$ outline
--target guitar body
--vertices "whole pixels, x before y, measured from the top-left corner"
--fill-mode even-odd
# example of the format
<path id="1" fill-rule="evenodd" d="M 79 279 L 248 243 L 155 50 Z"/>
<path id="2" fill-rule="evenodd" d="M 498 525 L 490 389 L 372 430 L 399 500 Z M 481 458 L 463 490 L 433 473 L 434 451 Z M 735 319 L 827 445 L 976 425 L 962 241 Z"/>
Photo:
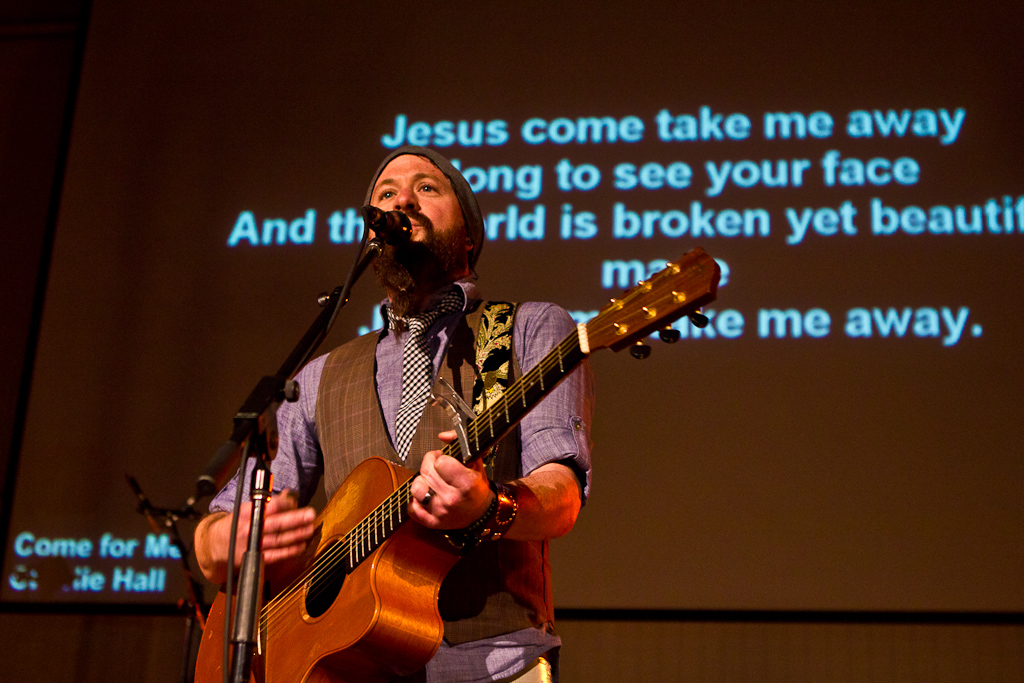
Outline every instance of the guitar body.
<path id="1" fill-rule="evenodd" d="M 261 649 L 253 665 L 252 680 L 258 683 L 387 681 L 417 671 L 434 655 L 443 636 L 443 623 L 436 604 L 441 583 L 460 555 L 442 535 L 412 522 L 401 526 L 344 578 L 339 590 L 333 581 L 317 581 L 322 572 L 310 574 L 308 580 L 290 591 L 283 591 L 266 605 L 260 628 Z M 317 520 L 317 542 L 312 560 L 322 557 L 414 473 L 380 458 L 370 458 L 356 467 L 333 496 Z M 219 592 L 212 608 L 197 656 L 196 683 L 220 683 L 225 593 Z"/>

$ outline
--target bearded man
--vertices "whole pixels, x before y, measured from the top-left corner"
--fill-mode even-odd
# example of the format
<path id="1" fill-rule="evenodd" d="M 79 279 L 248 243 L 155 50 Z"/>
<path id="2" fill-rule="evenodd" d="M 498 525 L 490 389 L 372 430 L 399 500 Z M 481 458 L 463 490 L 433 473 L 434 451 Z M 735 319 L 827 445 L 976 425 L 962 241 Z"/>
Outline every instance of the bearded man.
<path id="1" fill-rule="evenodd" d="M 438 376 L 448 376 L 467 402 L 473 402 L 473 384 L 486 384 L 474 347 L 480 321 L 491 310 L 502 310 L 512 319 L 511 356 L 501 367 L 526 373 L 576 327 L 567 312 L 554 305 L 533 302 L 493 309 L 480 301 L 472 275 L 485 238 L 484 222 L 474 194 L 461 173 L 443 156 L 426 147 L 402 147 L 386 157 L 371 181 L 366 202 L 382 210 L 404 212 L 413 224 L 410 242 L 386 249 L 374 262 L 377 279 L 388 295 L 382 305 L 386 328 L 354 340 L 310 362 L 296 377 L 302 389 L 299 402 L 283 404 L 278 414 L 279 451 L 272 465 L 275 492 L 266 509 L 263 549 L 268 573 L 287 567 L 305 554 L 314 532 L 314 511 L 306 506 L 322 476 L 329 497 L 360 462 L 374 455 L 419 472 L 412 484 L 408 513 L 414 523 L 468 539 L 469 548 L 441 584 L 439 603 L 445 638 L 425 669 L 407 680 L 452 681 L 556 681 L 560 640 L 554 630 L 548 541 L 569 532 L 590 489 L 589 429 L 593 400 L 593 379 L 587 362 L 568 375 L 501 443 L 489 468 L 480 459 L 468 465 L 441 453 L 440 446 L 457 438 L 427 399 Z M 196 532 L 196 553 L 203 573 L 213 582 L 225 581 L 232 503 L 237 482 L 233 480 L 217 495 Z M 248 502 L 239 522 L 236 565 L 240 562 L 248 532 Z"/>

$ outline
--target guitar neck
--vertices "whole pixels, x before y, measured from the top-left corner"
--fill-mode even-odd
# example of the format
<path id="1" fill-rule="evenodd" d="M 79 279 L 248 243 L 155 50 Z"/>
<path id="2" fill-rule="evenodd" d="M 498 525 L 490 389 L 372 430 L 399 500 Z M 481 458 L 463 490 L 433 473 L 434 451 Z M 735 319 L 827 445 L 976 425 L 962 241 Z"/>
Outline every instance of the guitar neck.
<path id="1" fill-rule="evenodd" d="M 444 453 L 467 464 L 481 457 L 515 426 L 530 410 L 577 366 L 583 361 L 587 354 L 581 349 L 579 332 L 574 330 L 546 355 L 539 363 L 509 386 L 498 400 L 481 412 L 466 428 L 471 453 L 462 453 L 462 447 L 458 440 L 444 447 Z"/>

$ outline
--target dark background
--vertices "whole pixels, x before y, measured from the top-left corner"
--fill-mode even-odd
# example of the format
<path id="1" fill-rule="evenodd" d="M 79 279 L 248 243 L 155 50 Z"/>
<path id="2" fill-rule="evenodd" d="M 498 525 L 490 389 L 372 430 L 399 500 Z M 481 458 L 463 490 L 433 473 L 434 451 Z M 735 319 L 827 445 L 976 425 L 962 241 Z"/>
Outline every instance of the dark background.
<path id="1" fill-rule="evenodd" d="M 478 270 L 487 297 L 554 300 L 571 310 L 593 310 L 610 294 L 599 287 L 602 260 L 673 258 L 694 245 L 688 238 L 615 241 L 608 237 L 612 203 L 623 200 L 631 210 L 763 207 L 773 216 L 771 238 L 702 240 L 701 245 L 731 266 L 731 279 L 714 308 L 744 313 L 746 330 L 739 340 L 687 340 L 640 363 L 604 352 L 593 359 L 599 382 L 594 494 L 573 533 L 553 545 L 557 605 L 564 610 L 644 609 L 1014 614 L 1024 605 L 1019 413 L 1013 400 L 1020 382 L 1019 235 L 871 237 L 867 203 L 878 196 L 889 206 L 975 204 L 1021 192 L 1019 8 L 1009 5 L 721 5 L 704 9 L 631 3 L 619 9 L 524 3 L 510 8 L 398 5 L 341 8 L 227 5 L 210 8 L 99 2 L 88 8 L 11 11 L 5 31 L 5 144 L 16 162 L 4 168 L 5 249 L 4 428 L 12 437 L 3 509 L 11 511 L 7 545 L 24 529 L 51 536 L 145 535 L 121 474 L 132 471 L 156 502 L 176 503 L 188 495 L 195 474 L 227 433 L 230 416 L 257 376 L 276 367 L 316 312 L 312 296 L 341 282 L 353 248 L 326 243 L 326 216 L 358 205 L 396 114 L 422 120 L 508 120 L 512 140 L 502 147 L 445 150 L 470 165 L 542 163 L 549 236 L 540 243 L 489 241 Z M 922 181 L 912 187 L 822 188 L 813 170 L 803 188 L 728 190 L 715 199 L 703 195 L 704 160 L 818 158 L 829 148 L 860 158 L 913 156 L 922 166 Z M 853 306 L 968 306 L 985 333 L 947 349 L 934 339 L 848 339 L 842 333 L 843 313 Z M 933 139 L 850 140 L 841 130 L 848 110 L 925 107 L 967 110 L 959 140 L 946 148 Z M 642 144 L 531 146 L 517 140 L 525 118 L 637 115 L 648 125 Z M 751 140 L 660 144 L 652 120 L 659 109 L 692 114 L 705 105 L 721 113 L 744 112 L 754 123 Z M 290 219 L 316 208 L 319 233 L 315 244 L 229 249 L 225 241 L 240 211 Z M 846 198 L 858 205 L 860 234 L 785 245 L 784 207 L 836 206 Z M 696 181 L 688 191 L 610 190 L 612 165 L 652 160 L 689 162 Z M 825 307 L 833 316 L 833 332 L 827 339 L 765 340 L 756 337 L 756 310 Z M 838 129 L 829 140 L 759 141 L 763 111 L 830 111 Z M 551 168 L 561 159 L 601 166 L 606 181 L 594 193 L 558 193 Z M 554 223 L 563 201 L 596 214 L 603 233 L 590 242 L 561 242 Z M 380 295 L 366 281 L 327 344 L 350 338 Z M 485 213 L 535 205 L 506 195 L 481 193 Z M 77 63 L 75 38 L 88 16 L 88 40 Z M 25 596 L 8 590 L 9 556 L 2 595 L 13 609 Z M 156 599 L 167 603 L 182 595 L 179 582 Z M 55 610 L 81 597 L 57 592 Z"/>

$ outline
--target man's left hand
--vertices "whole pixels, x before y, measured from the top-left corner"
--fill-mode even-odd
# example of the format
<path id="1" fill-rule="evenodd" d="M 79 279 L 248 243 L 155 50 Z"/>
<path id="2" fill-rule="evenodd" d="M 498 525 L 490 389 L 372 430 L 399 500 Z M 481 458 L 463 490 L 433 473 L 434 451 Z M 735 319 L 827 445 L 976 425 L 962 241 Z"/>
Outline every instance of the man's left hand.
<path id="1" fill-rule="evenodd" d="M 488 508 L 494 495 L 491 490 L 482 459 L 477 460 L 467 466 L 438 450 L 425 453 L 419 475 L 411 486 L 412 499 L 409 505 L 410 516 L 425 527 L 437 529 L 460 529 L 469 526 L 478 520 Z M 457 436 L 454 430 L 439 433 L 439 438 L 446 443 L 451 443 Z"/>

